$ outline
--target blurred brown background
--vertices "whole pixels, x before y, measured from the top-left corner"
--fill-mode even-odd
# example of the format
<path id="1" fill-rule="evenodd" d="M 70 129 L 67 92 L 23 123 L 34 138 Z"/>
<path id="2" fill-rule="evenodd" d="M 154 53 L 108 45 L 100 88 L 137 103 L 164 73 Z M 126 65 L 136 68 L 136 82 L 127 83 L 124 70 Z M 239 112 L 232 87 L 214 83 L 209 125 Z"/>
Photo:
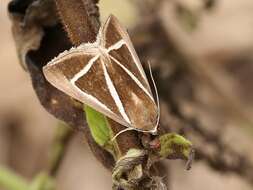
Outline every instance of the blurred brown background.
<path id="1" fill-rule="evenodd" d="M 28 179 L 30 179 L 37 173 L 46 166 L 48 158 L 48 152 L 52 139 L 53 133 L 57 123 L 56 119 L 45 111 L 40 105 L 32 88 L 28 75 L 19 64 L 17 57 L 14 43 L 11 32 L 11 24 L 8 18 L 6 7 L 9 0 L 1 0 L 0 5 L 0 21 L 1 25 L 0 30 L 1 35 L 0 60 L 1 65 L 0 76 L 0 85 L 1 89 L 0 100 L 0 165 L 7 166 Z M 211 13 L 202 15 L 198 30 L 186 35 L 176 28 L 170 28 L 174 23 L 167 18 L 172 18 L 169 6 L 164 6 L 165 10 L 161 10 L 160 14 L 162 19 L 169 20 L 168 29 L 178 42 L 179 47 L 194 54 L 200 60 L 216 64 L 225 63 L 234 61 L 236 66 L 240 61 L 243 67 L 235 67 L 231 66 L 232 77 L 239 76 L 239 81 L 235 86 L 237 96 L 240 102 L 244 102 L 245 108 L 249 117 L 253 118 L 252 109 L 253 102 L 252 99 L 253 79 L 252 67 L 253 61 L 253 0 L 218 0 L 217 7 Z M 81 135 L 76 135 L 68 149 L 67 153 L 60 170 L 57 180 L 58 189 L 64 190 L 103 189 L 111 189 L 111 181 L 110 172 L 103 168 L 101 164 L 93 157 L 84 139 Z M 239 189 L 246 190 L 253 189 L 251 185 L 239 175 L 234 173 L 220 173 L 210 168 L 205 162 L 201 161 L 194 163 L 192 170 L 185 172 L 184 163 L 180 161 L 165 161 L 169 168 L 170 189 L 173 190 L 198 190 L 202 189 L 211 190 L 215 189 L 218 190 L 226 189 L 235 190 Z M 253 140 L 252 129 L 249 127 L 238 127 L 238 125 L 226 123 L 226 134 L 224 137 L 226 142 L 233 142 L 236 147 L 240 152 L 247 153 L 251 160 L 253 159 Z M 111 12 L 118 16 L 121 21 L 130 27 L 134 24 L 138 14 L 133 4 L 126 1 L 101 0 L 101 11 L 103 20 Z M 198 7 L 198 1 L 181 1 L 189 5 L 189 7 Z M 240 90 L 240 85 L 248 87 Z M 197 144 L 198 140 L 193 142 Z"/>

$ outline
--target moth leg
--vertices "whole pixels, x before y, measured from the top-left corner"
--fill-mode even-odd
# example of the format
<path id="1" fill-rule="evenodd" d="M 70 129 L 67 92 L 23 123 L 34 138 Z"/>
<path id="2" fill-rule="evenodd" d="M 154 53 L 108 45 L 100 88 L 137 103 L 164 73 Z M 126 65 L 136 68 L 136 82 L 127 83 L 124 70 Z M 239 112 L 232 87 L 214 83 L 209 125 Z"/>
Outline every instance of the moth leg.
<path id="1" fill-rule="evenodd" d="M 135 130 L 136 132 L 136 130 L 137 129 L 130 127 L 127 128 L 122 130 L 115 135 L 111 140 L 112 141 L 113 141 L 121 134 L 127 131 Z"/>

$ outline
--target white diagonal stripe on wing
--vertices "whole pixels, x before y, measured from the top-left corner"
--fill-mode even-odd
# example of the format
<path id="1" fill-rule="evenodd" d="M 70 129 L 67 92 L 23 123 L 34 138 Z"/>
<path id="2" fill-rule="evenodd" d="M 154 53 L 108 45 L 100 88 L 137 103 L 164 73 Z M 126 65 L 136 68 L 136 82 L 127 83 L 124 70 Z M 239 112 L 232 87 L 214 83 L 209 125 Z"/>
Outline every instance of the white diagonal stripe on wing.
<path id="1" fill-rule="evenodd" d="M 76 81 L 87 73 L 94 63 L 99 57 L 101 55 L 97 55 L 95 56 L 91 59 L 89 60 L 88 64 L 84 67 L 83 68 L 81 71 L 76 74 L 75 75 L 70 81 L 73 85 L 74 85 Z"/>
<path id="2" fill-rule="evenodd" d="M 122 45 L 126 44 L 124 40 L 122 38 L 121 40 L 117 42 L 108 48 L 106 51 L 108 53 L 112 50 L 116 50 L 122 47 Z"/>
<path id="3" fill-rule="evenodd" d="M 106 83 L 108 87 L 109 91 L 119 110 L 119 111 L 124 119 L 126 119 L 124 120 L 130 124 L 131 124 L 131 123 L 126 113 L 122 103 L 118 94 L 110 77 L 108 73 L 105 65 L 102 59 L 101 60 L 101 61 L 105 77 Z"/>
<path id="4" fill-rule="evenodd" d="M 120 40 L 111 46 L 105 51 L 109 54 L 110 51 L 112 50 L 116 50 L 120 48 L 124 45 L 126 45 L 126 46 L 130 53 L 140 73 L 145 81 L 148 82 L 144 73 L 143 73 L 144 71 L 140 67 L 139 63 L 140 64 L 138 59 L 135 54 L 131 51 L 131 47 L 130 49 L 128 45 L 125 41 L 125 40 L 122 39 Z"/>
<path id="5" fill-rule="evenodd" d="M 133 73 L 130 72 L 132 71 L 130 71 L 116 59 L 112 56 L 110 55 L 109 55 L 111 59 L 115 61 L 124 71 L 128 74 L 139 87 L 150 97 L 153 102 L 154 100 L 152 96 L 148 91 L 137 78 L 138 77 L 135 77 Z"/>
<path id="6" fill-rule="evenodd" d="M 135 65 L 136 65 L 144 80 L 148 83 L 148 81 L 146 77 L 145 73 L 140 62 L 139 58 L 138 58 L 136 53 L 135 52 L 134 47 L 132 48 L 130 48 L 128 43 L 125 43 L 127 47 L 127 48 L 129 51 L 135 63 Z"/>
<path id="7" fill-rule="evenodd" d="M 101 102 L 95 97 L 91 95 L 86 93 L 86 92 L 83 91 L 78 87 L 74 84 L 73 83 L 74 88 L 80 93 L 87 99 L 90 101 L 92 101 L 96 103 L 98 105 L 106 110 L 112 114 L 115 114 L 110 110 L 112 109 L 109 109 L 106 105 Z"/>

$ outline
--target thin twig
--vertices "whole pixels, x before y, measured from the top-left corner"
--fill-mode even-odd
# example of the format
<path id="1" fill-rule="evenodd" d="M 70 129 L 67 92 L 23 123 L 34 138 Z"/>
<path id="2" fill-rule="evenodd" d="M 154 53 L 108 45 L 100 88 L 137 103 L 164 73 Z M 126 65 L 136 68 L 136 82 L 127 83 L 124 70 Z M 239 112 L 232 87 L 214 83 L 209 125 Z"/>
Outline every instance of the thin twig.
<path id="1" fill-rule="evenodd" d="M 51 157 L 49 169 L 49 173 L 51 176 L 55 176 L 56 175 L 59 168 L 66 152 L 67 148 L 71 138 L 73 135 L 73 131 L 70 127 L 63 123 L 60 123 L 56 130 L 54 140 L 51 151 Z"/>

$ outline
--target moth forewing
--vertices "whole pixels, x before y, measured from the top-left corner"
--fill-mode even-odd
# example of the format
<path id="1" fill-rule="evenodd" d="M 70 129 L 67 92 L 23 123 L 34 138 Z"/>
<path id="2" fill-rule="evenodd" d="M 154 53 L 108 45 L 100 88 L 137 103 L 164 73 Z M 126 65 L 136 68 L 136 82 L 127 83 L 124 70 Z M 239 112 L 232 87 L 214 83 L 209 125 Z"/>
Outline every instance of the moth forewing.
<path id="1" fill-rule="evenodd" d="M 111 63 L 108 67 L 108 71 L 115 86 L 117 90 L 118 95 L 122 103 L 123 107 L 131 122 L 132 127 L 136 128 L 140 130 L 147 131 L 151 130 L 155 127 L 157 119 L 157 107 L 155 103 L 147 91 L 145 91 L 138 84 L 132 77 L 123 67 L 112 59 L 111 58 Z"/>
<path id="2" fill-rule="evenodd" d="M 141 63 L 139 59 L 132 43 L 128 34 L 126 30 L 120 23 L 117 18 L 113 15 L 110 15 L 105 23 L 101 28 L 102 32 L 100 32 L 101 38 L 101 45 L 105 47 L 106 49 L 110 49 L 111 47 L 115 46 L 115 44 L 123 42 L 123 44 L 127 47 L 130 54 L 131 54 L 131 58 L 133 62 L 133 68 L 134 66 L 138 69 L 139 73 L 144 80 L 150 93 L 151 93 L 151 90 L 145 73 Z M 124 52 L 121 56 L 124 56 L 124 53 L 128 55 L 128 52 Z M 116 49 L 120 49 L 118 48 L 113 48 Z M 127 64 L 127 62 L 124 63 Z"/>
<path id="3" fill-rule="evenodd" d="M 97 37 L 97 41 L 91 45 L 91 43 L 83 44 L 66 52 L 61 54 L 42 69 L 46 78 L 52 85 L 74 98 L 91 107 L 117 122 L 129 128 L 144 132 L 156 132 L 159 115 L 159 111 L 151 92 L 149 84 L 141 64 L 128 35 L 125 29 L 123 28 L 115 17 L 111 15 L 106 22 L 101 28 Z"/>
<path id="4" fill-rule="evenodd" d="M 111 15 L 106 22 L 102 28 L 102 32 L 99 33 L 103 35 L 101 45 L 103 45 L 107 51 L 108 54 L 113 63 L 114 69 L 119 65 L 123 71 L 124 70 L 123 74 L 117 71 L 116 77 L 118 75 L 122 77 L 124 73 L 125 75 L 124 81 L 127 81 L 124 86 L 125 86 L 127 90 L 121 94 L 121 99 L 128 114 L 132 122 L 132 126 L 138 129 L 147 131 L 152 130 L 156 131 L 158 112 L 157 107 L 153 98 L 147 78 L 137 55 L 134 49 L 131 41 L 124 27 L 122 27 L 117 18 Z M 121 87 L 117 87 L 118 91 L 120 91 Z M 128 96 L 128 98 L 124 97 Z M 123 82 L 120 83 L 123 84 Z"/>
<path id="5" fill-rule="evenodd" d="M 105 104 L 103 102 L 99 101 L 97 97 L 91 95 L 91 93 L 88 93 L 80 89 L 77 84 L 75 84 L 73 80 L 78 74 L 78 73 L 82 72 L 89 63 L 89 61 L 98 54 L 94 54 L 94 51 L 86 53 L 85 51 L 80 54 L 79 50 L 73 48 L 69 51 L 66 51 L 54 59 L 45 66 L 43 68 L 43 72 L 46 78 L 53 86 L 62 91 L 71 97 L 83 103 L 88 105 L 96 110 L 101 113 L 107 116 L 121 124 L 127 127 L 130 127 L 129 123 L 125 122 L 119 115 L 112 111 L 113 109 L 109 108 L 108 104 Z M 101 86 L 94 86 L 94 88 L 101 89 Z M 102 92 L 98 94 L 103 94 L 103 92 Z M 88 80 L 87 83 L 88 85 Z M 108 99 L 107 102 L 108 103 Z"/>

